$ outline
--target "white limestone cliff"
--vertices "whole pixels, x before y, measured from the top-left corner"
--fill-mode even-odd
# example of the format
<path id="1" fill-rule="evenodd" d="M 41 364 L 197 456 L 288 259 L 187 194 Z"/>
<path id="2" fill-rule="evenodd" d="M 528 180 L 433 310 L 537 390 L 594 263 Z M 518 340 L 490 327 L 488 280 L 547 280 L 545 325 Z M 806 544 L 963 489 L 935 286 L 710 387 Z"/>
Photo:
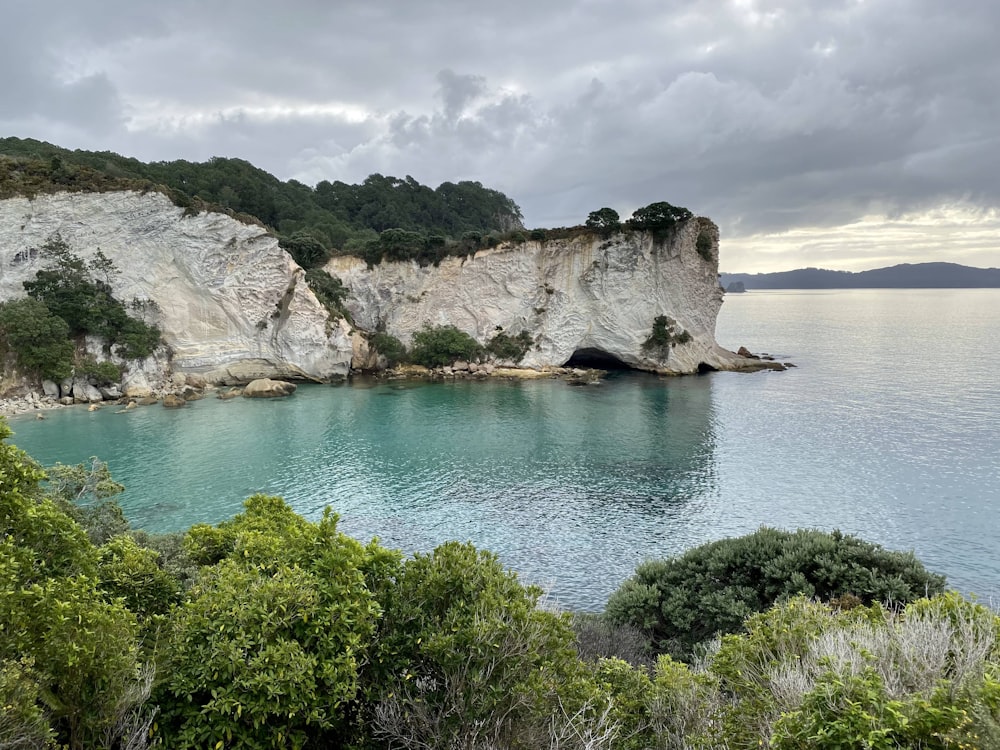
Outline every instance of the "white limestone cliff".
<path id="1" fill-rule="evenodd" d="M 437 266 L 421 267 L 414 262 L 387 262 L 370 269 L 356 257 L 334 257 L 325 269 L 342 280 L 350 292 L 346 305 L 354 322 L 332 321 L 305 283 L 303 271 L 262 227 L 244 224 L 218 212 L 188 215 L 160 193 L 115 192 L 99 194 L 67 193 L 0 200 L 0 300 L 24 296 L 23 283 L 49 262 L 38 249 L 58 234 L 78 256 L 89 259 L 99 248 L 120 271 L 111 281 L 115 296 L 126 302 L 134 298 L 156 302 L 151 321 L 160 327 L 171 352 L 170 368 L 180 373 L 200 373 L 213 382 L 246 382 L 255 378 L 276 377 L 328 380 L 373 363 L 360 331 L 386 330 L 407 344 L 422 325 L 452 324 L 484 343 L 501 330 L 512 336 L 526 330 L 536 343 L 520 364 L 526 367 L 561 366 L 577 352 L 601 353 L 636 368 L 664 373 L 689 373 L 704 369 L 741 369 L 748 361 L 717 346 L 713 333 L 723 294 L 717 282 L 718 230 L 707 218 L 685 221 L 668 240 L 656 240 L 649 233 L 625 232 L 604 239 L 595 235 L 504 245 L 466 257 L 448 257 Z M 656 353 L 642 350 L 657 316 L 669 316 L 691 338 Z M 698 252 L 698 236 L 703 235 L 702 254 Z"/>
<path id="2" fill-rule="evenodd" d="M 212 381 L 245 381 L 260 377 L 291 377 L 324 380 L 348 374 L 353 347 L 346 321 L 330 322 L 328 314 L 304 282 L 302 270 L 261 226 L 243 224 L 219 212 L 188 215 L 160 193 L 115 192 L 98 194 L 66 193 L 0 200 L 0 300 L 24 297 L 23 283 L 48 263 L 37 250 L 58 234 L 78 256 L 87 259 L 99 249 L 116 265 L 120 273 L 111 279 L 114 295 L 126 303 L 134 298 L 156 302 L 151 322 L 159 326 L 172 354 L 171 366 L 174 371 L 202 373 Z"/>
<path id="3" fill-rule="evenodd" d="M 526 329 L 536 341 L 520 364 L 527 367 L 560 366 L 581 350 L 610 356 L 633 368 L 672 374 L 692 373 L 705 369 L 742 369 L 747 360 L 719 347 L 713 337 L 723 294 L 717 280 L 718 230 L 708 219 L 695 219 L 682 224 L 669 240 L 658 241 L 649 233 L 630 232 L 616 234 L 606 239 L 590 234 L 574 238 L 502 246 L 478 252 L 472 257 L 448 257 L 437 266 L 420 267 L 414 262 L 381 263 L 370 270 L 362 260 L 350 257 L 335 257 L 324 268 L 341 279 L 351 292 L 346 305 L 356 325 L 365 330 L 383 329 L 409 346 L 413 333 L 425 325 L 453 325 L 485 344 L 500 329 L 512 336 Z M 643 351 L 643 343 L 650 337 L 656 316 L 669 316 L 691 339 L 667 348 L 664 357 Z M 706 259 L 697 251 L 698 234 L 705 233 L 712 243 Z"/>

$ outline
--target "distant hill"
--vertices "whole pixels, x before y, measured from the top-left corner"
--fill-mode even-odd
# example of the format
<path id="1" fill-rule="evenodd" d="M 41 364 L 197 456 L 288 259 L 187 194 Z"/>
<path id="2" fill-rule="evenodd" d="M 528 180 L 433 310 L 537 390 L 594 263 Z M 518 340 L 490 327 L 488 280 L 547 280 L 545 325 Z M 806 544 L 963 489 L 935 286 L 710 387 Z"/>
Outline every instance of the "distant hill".
<path id="1" fill-rule="evenodd" d="M 1000 288 L 1000 268 L 984 269 L 943 262 L 905 264 L 859 272 L 837 271 L 813 268 L 800 269 L 783 272 L 754 274 L 720 273 L 720 284 L 725 289 L 735 282 L 742 282 L 747 291 L 770 289 L 849 289 L 872 288 Z"/>

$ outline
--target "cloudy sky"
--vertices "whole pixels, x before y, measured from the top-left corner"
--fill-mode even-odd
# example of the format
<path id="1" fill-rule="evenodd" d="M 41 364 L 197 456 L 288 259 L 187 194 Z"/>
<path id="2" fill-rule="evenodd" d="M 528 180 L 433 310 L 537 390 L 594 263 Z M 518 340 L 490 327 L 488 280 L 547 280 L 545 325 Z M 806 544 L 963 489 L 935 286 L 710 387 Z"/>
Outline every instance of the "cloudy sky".
<path id="1" fill-rule="evenodd" d="M 715 219 L 722 229 L 722 270 L 752 272 L 811 266 L 855 270 L 905 262 L 944 260 L 1000 267 L 1000 4 L 990 0 L 540 0 L 170 0 L 0 0 L 0 134 L 44 139 L 69 148 L 106 149 L 145 160 L 243 157 L 284 179 L 361 181 L 371 172 L 412 177 L 427 184 L 469 179 L 503 191 L 521 205 L 528 227 L 581 224 L 590 210 L 611 205 L 625 218 L 637 207 L 662 199 Z"/>

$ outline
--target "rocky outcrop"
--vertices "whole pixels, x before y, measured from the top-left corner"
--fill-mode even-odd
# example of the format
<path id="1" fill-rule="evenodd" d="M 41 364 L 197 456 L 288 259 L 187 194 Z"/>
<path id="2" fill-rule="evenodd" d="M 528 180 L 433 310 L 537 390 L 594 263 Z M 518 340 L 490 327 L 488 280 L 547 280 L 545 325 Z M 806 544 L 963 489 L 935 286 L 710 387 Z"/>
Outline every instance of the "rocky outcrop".
<path id="1" fill-rule="evenodd" d="M 512 336 L 526 330 L 535 342 L 520 364 L 527 367 L 560 366 L 581 355 L 665 374 L 691 373 L 707 369 L 740 369 L 746 361 L 716 344 L 714 337 L 716 319 L 724 294 L 717 281 L 718 230 L 708 219 L 692 219 L 664 240 L 647 233 L 627 232 L 604 238 L 591 234 L 563 240 L 531 241 L 477 252 L 473 257 L 448 257 L 437 266 L 420 267 L 414 262 L 383 263 L 370 269 L 360 259 L 341 257 L 330 260 L 325 270 L 341 279 L 351 292 L 346 305 L 356 325 L 365 330 L 385 330 L 407 344 L 423 325 L 452 324 L 484 343 L 501 330 Z M 659 315 L 673 319 L 676 338 L 663 347 L 643 348 Z"/>
<path id="2" fill-rule="evenodd" d="M 244 224 L 218 212 L 189 215 L 158 193 L 119 192 L 99 194 L 70 193 L 0 200 L 0 300 L 24 296 L 22 284 L 48 263 L 40 249 L 48 239 L 58 234 L 78 256 L 88 260 L 99 248 L 120 270 L 111 280 L 115 296 L 127 303 L 134 299 L 147 302 L 146 316 L 161 329 L 172 356 L 170 366 L 174 371 L 202 373 L 208 381 L 243 380 L 272 376 L 326 380 L 347 374 L 352 354 L 351 330 L 344 321 L 334 323 L 304 282 L 303 272 L 262 227 Z"/>
<path id="3" fill-rule="evenodd" d="M 295 392 L 296 388 L 295 384 L 283 381 L 278 381 L 264 378 L 252 381 L 243 389 L 242 394 L 244 398 L 272 398 L 288 396 Z"/>

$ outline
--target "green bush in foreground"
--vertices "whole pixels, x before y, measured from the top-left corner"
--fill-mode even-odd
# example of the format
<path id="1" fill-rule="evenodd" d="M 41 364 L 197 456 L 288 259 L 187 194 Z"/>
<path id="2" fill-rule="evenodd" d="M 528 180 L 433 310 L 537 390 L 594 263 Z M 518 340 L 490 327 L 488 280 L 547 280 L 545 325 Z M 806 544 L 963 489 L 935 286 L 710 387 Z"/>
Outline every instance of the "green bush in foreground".
<path id="1" fill-rule="evenodd" d="M 720 633 L 736 633 L 748 617 L 794 595 L 803 595 L 826 601 L 849 594 L 858 597 L 865 605 L 874 602 L 906 603 L 924 595 L 940 593 L 944 587 L 944 576 L 929 573 L 913 554 L 886 550 L 878 545 L 836 531 L 829 533 L 813 530 L 786 531 L 764 528 L 747 536 L 710 543 L 670 559 L 645 562 L 609 599 L 606 612 L 611 621 L 631 624 L 644 631 L 656 651 L 689 660 L 696 646 Z"/>
<path id="2" fill-rule="evenodd" d="M 843 750 L 847 748 L 962 750 L 1000 747 L 1000 639 L 996 614 L 951 592 L 890 607 L 844 594 L 828 605 L 797 594 L 748 617 L 737 632 L 714 640 L 691 667 L 666 655 L 637 666 L 606 654 L 630 655 L 620 642 L 634 630 L 605 628 L 593 618 L 579 618 L 575 635 L 569 617 L 541 606 L 539 589 L 524 585 L 491 554 L 454 541 L 408 559 L 373 542 L 365 546 L 340 534 L 329 511 L 313 523 L 293 512 L 279 497 L 249 497 L 243 513 L 216 526 L 196 525 L 185 534 L 161 537 L 129 532 L 121 514 L 79 515 L 87 530 L 62 509 L 83 501 L 111 506 L 117 486 L 99 461 L 53 471 L 48 486 L 32 459 L 1 440 L 10 432 L 0 420 L 0 747 L 141 750 L 148 747 L 240 749 L 319 747 L 382 750 L 397 748 L 504 748 L 508 750 L 709 750 Z M 875 589 L 893 599 L 920 574 L 912 559 L 842 535 L 763 530 L 699 559 L 717 576 L 730 569 L 745 597 L 756 583 L 739 572 L 748 564 L 776 590 L 792 589 L 822 569 L 857 593 L 862 568 Z M 721 601 L 724 613 L 737 598 L 701 593 L 701 616 Z M 820 596 L 826 583 L 815 582 L 810 593 Z M 928 587 L 940 580 L 923 571 Z"/>

